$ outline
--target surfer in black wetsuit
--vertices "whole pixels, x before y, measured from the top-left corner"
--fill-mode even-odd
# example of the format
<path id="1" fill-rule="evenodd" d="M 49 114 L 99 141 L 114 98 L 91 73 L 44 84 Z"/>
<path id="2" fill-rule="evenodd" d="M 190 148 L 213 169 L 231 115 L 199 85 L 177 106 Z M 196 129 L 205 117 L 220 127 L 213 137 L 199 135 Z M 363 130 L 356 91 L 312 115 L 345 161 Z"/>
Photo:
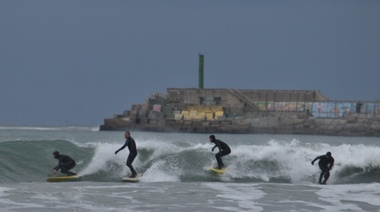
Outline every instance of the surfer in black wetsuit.
<path id="1" fill-rule="evenodd" d="M 57 166 L 53 168 L 54 172 L 54 175 L 56 175 L 58 170 L 61 169 L 61 173 L 65 174 L 68 176 L 76 175 L 76 173 L 68 171 L 71 169 L 75 167 L 76 165 L 75 161 L 70 157 L 66 155 L 61 155 L 58 151 L 54 151 L 53 154 L 54 158 L 58 160 L 59 161 Z"/>
<path id="2" fill-rule="evenodd" d="M 326 184 L 326 182 L 328 179 L 330 175 L 330 171 L 332 168 L 334 164 L 334 159 L 331 155 L 331 152 L 327 152 L 326 155 L 322 155 L 315 158 L 311 163 L 313 165 L 316 160 L 320 160 L 318 164 L 321 170 L 321 172 L 318 183 L 321 184 Z M 324 180 L 322 183 L 322 178 L 324 175 Z"/>
<path id="3" fill-rule="evenodd" d="M 128 146 L 129 152 L 129 156 L 128 156 L 126 164 L 130 169 L 132 173 L 133 174 L 129 177 L 133 178 L 137 176 L 137 174 L 135 170 L 132 165 L 132 163 L 137 155 L 137 151 L 136 144 L 134 140 L 130 135 L 130 132 L 126 130 L 124 135 L 126 140 L 124 145 L 119 149 L 116 152 L 115 150 L 115 154 L 122 150 L 127 146 Z"/>
<path id="4" fill-rule="evenodd" d="M 218 147 L 219 151 L 215 156 L 217 161 L 218 165 L 217 169 L 221 169 L 224 168 L 224 165 L 221 158 L 222 157 L 231 153 L 231 150 L 229 146 L 224 142 L 217 139 L 216 139 L 214 135 L 210 135 L 209 138 L 210 142 L 214 143 L 215 145 L 212 149 L 213 152 L 215 148 Z"/>

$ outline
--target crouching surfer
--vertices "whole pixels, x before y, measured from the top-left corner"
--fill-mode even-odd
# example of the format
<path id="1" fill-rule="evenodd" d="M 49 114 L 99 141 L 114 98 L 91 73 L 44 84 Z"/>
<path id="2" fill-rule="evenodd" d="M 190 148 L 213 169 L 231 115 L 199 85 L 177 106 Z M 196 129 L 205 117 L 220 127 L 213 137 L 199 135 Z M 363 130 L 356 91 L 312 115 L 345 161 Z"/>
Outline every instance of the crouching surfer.
<path id="1" fill-rule="evenodd" d="M 54 175 L 57 175 L 57 171 L 60 169 L 61 169 L 61 173 L 65 174 L 68 176 L 76 175 L 76 173 L 68 171 L 70 170 L 76 166 L 76 162 L 70 157 L 66 155 L 61 155 L 58 151 L 54 151 L 53 155 L 55 159 L 59 160 L 58 161 L 58 165 L 57 166 L 53 168 L 53 171 Z"/>
<path id="2" fill-rule="evenodd" d="M 217 154 L 215 154 L 216 161 L 217 159 L 218 166 L 215 168 L 220 169 L 221 169 L 225 168 L 224 164 L 221 158 L 222 157 L 227 155 L 231 153 L 231 150 L 229 146 L 224 142 L 215 138 L 215 135 L 210 135 L 209 138 L 210 142 L 215 144 L 215 145 L 212 149 L 213 152 L 216 147 L 220 150 L 219 151 Z"/>

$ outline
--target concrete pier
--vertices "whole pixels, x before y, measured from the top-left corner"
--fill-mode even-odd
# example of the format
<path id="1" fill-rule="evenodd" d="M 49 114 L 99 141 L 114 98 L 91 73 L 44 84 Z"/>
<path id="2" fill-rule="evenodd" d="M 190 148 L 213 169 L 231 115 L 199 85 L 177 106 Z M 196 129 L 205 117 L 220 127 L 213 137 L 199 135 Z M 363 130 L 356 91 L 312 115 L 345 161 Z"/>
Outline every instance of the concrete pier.
<path id="1" fill-rule="evenodd" d="M 251 134 L 259 133 L 272 134 L 295 134 L 318 135 L 351 136 L 380 136 L 380 102 L 346 101 L 331 101 L 320 92 L 313 90 L 252 90 L 220 89 L 168 88 L 166 94 L 154 94 L 143 104 L 136 104 L 122 114 L 104 120 L 104 124 L 100 126 L 100 130 L 132 130 L 162 132 L 211 133 L 228 133 Z"/>

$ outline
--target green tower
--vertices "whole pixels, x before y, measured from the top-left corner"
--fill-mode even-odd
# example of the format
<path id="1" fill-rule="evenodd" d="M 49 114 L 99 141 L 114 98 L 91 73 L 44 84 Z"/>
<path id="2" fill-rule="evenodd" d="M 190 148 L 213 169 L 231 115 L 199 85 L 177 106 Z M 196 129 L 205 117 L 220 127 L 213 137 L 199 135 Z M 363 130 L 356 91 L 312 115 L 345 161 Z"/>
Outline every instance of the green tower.
<path id="1" fill-rule="evenodd" d="M 199 55 L 199 89 L 203 89 L 204 87 L 204 55 L 200 54 Z"/>

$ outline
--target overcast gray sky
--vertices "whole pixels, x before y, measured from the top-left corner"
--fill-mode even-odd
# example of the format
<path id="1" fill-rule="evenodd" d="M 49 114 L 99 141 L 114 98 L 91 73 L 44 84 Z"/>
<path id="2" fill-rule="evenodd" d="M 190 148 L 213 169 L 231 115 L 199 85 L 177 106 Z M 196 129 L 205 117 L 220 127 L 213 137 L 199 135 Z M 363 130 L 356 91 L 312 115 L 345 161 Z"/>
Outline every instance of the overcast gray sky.
<path id="1" fill-rule="evenodd" d="M 205 88 L 320 90 L 326 96 L 333 100 L 380 100 L 380 1 L 321 1 L 295 0 L 291 1 L 215 0 L 168 1 L 76 0 L 0 0 L 0 126 L 97 126 L 102 124 L 104 119 L 123 112 L 136 103 L 143 103 L 153 93 L 165 93 L 167 87 L 190 88 L 198 87 L 198 53 L 205 55 Z"/>

